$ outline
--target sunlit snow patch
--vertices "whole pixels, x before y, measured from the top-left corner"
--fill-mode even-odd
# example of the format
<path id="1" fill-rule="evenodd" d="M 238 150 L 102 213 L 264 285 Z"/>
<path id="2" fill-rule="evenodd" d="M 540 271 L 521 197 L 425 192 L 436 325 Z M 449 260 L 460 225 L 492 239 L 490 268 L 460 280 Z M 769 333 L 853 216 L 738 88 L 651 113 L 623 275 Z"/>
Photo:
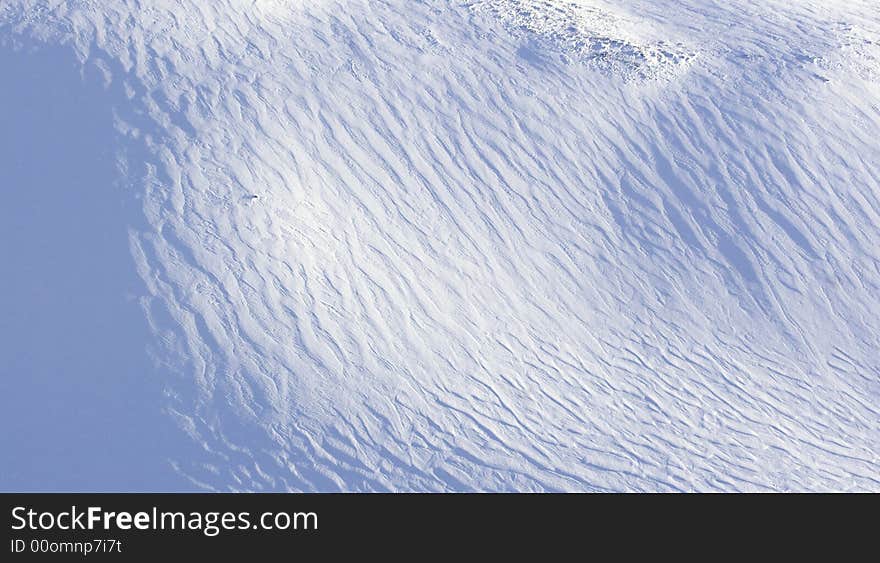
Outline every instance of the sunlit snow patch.
<path id="1" fill-rule="evenodd" d="M 671 78 L 686 69 L 696 55 L 682 43 L 666 39 L 646 22 L 637 21 L 623 14 L 614 12 L 592 0 L 476 0 L 469 5 L 476 12 L 489 13 L 503 20 L 507 26 L 533 35 L 548 48 L 561 53 L 566 59 L 581 62 L 602 71 L 622 77 L 627 80 L 638 80 Z"/>
<path id="2" fill-rule="evenodd" d="M 818 65 L 830 70 L 841 70 L 852 73 L 866 81 L 880 83 L 880 30 L 870 30 L 861 26 L 845 23 L 841 23 L 836 26 L 839 39 L 838 49 L 816 61 Z"/>

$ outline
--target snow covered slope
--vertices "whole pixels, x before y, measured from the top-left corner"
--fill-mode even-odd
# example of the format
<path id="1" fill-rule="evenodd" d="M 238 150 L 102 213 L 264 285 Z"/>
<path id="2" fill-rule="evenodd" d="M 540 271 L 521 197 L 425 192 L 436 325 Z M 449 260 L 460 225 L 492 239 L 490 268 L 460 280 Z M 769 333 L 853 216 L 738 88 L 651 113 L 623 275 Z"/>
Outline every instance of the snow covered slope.
<path id="1" fill-rule="evenodd" d="M 874 1 L 678 0 L 5 0 L 0 5 L 0 133 L 4 274 L 0 279 L 3 421 L 1 488 L 204 488 L 214 490 L 601 490 L 880 490 L 880 11 Z M 77 467 L 63 479 L 52 463 Z"/>

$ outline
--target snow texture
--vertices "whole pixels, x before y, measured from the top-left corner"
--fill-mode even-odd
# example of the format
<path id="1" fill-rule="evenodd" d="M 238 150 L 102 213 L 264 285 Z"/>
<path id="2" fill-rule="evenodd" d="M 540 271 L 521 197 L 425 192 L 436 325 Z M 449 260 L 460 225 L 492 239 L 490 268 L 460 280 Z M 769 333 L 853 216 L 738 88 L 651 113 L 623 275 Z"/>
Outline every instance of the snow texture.
<path id="1" fill-rule="evenodd" d="M 603 491 L 880 490 L 880 12 L 875 1 L 768 0 L 1 0 L 0 16 L 0 239 L 4 266 L 0 282 L 1 489 L 8 490 Z"/>

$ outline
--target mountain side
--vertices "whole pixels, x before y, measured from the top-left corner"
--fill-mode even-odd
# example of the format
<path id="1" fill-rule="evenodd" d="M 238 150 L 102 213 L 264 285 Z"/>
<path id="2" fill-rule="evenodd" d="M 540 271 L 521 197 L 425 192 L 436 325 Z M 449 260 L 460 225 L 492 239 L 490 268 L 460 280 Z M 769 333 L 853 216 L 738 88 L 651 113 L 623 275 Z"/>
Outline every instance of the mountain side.
<path id="1" fill-rule="evenodd" d="M 27 229 L 7 239 L 16 262 L 0 294 L 23 312 L 4 324 L 4 334 L 34 334 L 64 318 L 73 351 L 64 352 L 38 336 L 17 336 L 54 362 L 39 384 L 27 376 L 34 362 L 11 347 L 3 369 L 7 400 L 30 405 L 83 381 L 74 401 L 91 413 L 121 397 L 144 411 L 123 409 L 135 437 L 101 423 L 121 452 L 134 439 L 152 444 L 145 458 L 166 460 L 176 476 L 151 486 L 223 490 L 487 490 L 878 490 L 880 302 L 880 18 L 869 2 L 496 0 L 372 1 L 12 0 L 0 8 L 0 70 L 59 51 L 69 72 L 43 72 L 31 90 L 84 92 L 83 101 L 54 100 L 64 115 L 91 108 L 68 119 L 18 119 L 15 104 L 3 103 L 5 147 L 30 134 L 44 153 L 22 152 L 26 171 L 44 161 L 58 172 L 23 182 L 24 173 L 7 173 L 6 190 L 53 201 L 52 217 L 35 211 Z M 65 210 L 112 237 L 116 248 L 74 282 L 63 259 L 46 275 L 49 293 L 79 291 L 95 278 L 94 303 L 20 297 L 45 252 L 26 232 L 72 241 L 63 256 L 89 256 L 100 234 L 69 228 Z M 96 310 L 114 311 L 122 299 L 138 308 L 98 331 L 76 335 L 77 322 Z M 84 347 L 124 350 L 118 362 L 68 363 Z M 23 471 L 0 485 L 40 487 Z M 57 159 L 59 136 L 82 158 Z M 114 333 L 132 349 L 93 344 Z M 79 183 L 63 172 L 77 167 L 87 171 Z M 93 122 L 98 140 L 80 135 Z M 26 461 L 25 444 L 9 445 Z"/>

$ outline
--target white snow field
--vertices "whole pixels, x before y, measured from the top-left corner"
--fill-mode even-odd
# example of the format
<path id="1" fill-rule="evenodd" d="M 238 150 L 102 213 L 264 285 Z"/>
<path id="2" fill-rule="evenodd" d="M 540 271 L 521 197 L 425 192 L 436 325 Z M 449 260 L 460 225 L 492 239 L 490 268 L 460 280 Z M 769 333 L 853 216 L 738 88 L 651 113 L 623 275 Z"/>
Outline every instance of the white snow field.
<path id="1" fill-rule="evenodd" d="M 3 490 L 444 491 L 880 491 L 880 5 L 873 0 L 0 0 L 0 243 L 4 265 L 0 283 L 0 486 Z"/>

